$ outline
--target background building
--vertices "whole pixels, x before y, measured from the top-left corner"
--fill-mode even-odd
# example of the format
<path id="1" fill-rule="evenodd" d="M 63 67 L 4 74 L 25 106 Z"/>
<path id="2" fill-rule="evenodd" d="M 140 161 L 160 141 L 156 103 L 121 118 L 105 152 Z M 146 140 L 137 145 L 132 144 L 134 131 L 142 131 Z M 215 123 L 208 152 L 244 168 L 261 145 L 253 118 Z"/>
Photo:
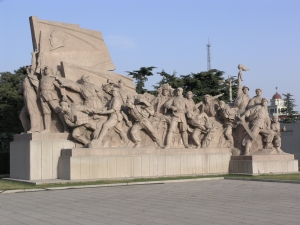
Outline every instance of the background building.
<path id="1" fill-rule="evenodd" d="M 276 92 L 270 100 L 270 105 L 268 107 L 268 111 L 269 115 L 271 118 L 275 115 L 278 115 L 279 117 L 283 115 L 285 115 L 285 113 L 283 112 L 286 107 L 284 105 L 284 101 L 281 96 L 281 95 L 277 93 L 277 90 Z"/>

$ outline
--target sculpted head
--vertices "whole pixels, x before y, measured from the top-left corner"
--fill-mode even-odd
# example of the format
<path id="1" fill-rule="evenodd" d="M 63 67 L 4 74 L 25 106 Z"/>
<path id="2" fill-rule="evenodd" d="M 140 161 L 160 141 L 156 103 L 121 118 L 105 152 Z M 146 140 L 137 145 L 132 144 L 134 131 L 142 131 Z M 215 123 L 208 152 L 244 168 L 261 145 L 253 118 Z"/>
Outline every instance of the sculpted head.
<path id="1" fill-rule="evenodd" d="M 45 66 L 43 70 L 45 76 L 46 75 L 50 75 L 54 73 L 53 69 L 49 66 Z"/>
<path id="2" fill-rule="evenodd" d="M 50 45 L 52 46 L 50 50 L 51 50 L 51 51 L 61 47 L 64 47 L 64 43 L 65 39 L 66 36 L 64 32 L 59 30 L 53 30 L 51 34 L 50 35 L 49 42 L 50 40 Z"/>
<path id="3" fill-rule="evenodd" d="M 119 88 L 123 88 L 124 86 L 124 82 L 121 78 L 118 82 L 118 84 Z"/>
<path id="4" fill-rule="evenodd" d="M 266 98 L 262 98 L 261 103 L 261 105 L 267 107 L 268 105 L 268 100 Z"/>
<path id="5" fill-rule="evenodd" d="M 207 94 L 203 96 L 203 102 L 205 103 L 209 103 L 211 98 L 211 95 Z"/>
<path id="6" fill-rule="evenodd" d="M 258 88 L 255 90 L 256 96 L 261 96 L 262 94 L 262 90 L 259 88 Z"/>
<path id="7" fill-rule="evenodd" d="M 188 99 L 192 99 L 193 97 L 193 93 L 190 91 L 189 90 L 186 94 L 186 98 Z"/>
<path id="8" fill-rule="evenodd" d="M 219 106 L 221 109 L 225 108 L 225 104 L 226 105 L 224 101 L 220 100 L 222 101 L 219 101 Z"/>
<path id="9" fill-rule="evenodd" d="M 60 103 L 61 108 L 63 113 L 69 112 L 70 108 L 69 110 L 69 106 L 67 102 L 63 101 Z"/>
<path id="10" fill-rule="evenodd" d="M 177 87 L 177 94 L 178 96 L 182 96 L 183 90 L 183 89 L 179 87 L 178 89 Z"/>
<path id="11" fill-rule="evenodd" d="M 171 96 L 171 89 L 172 89 L 170 85 L 168 84 L 164 84 L 160 86 L 159 89 L 159 94 L 161 94 L 163 96 Z"/>
<path id="12" fill-rule="evenodd" d="M 249 91 L 249 87 L 247 86 L 243 86 L 242 90 L 244 94 L 248 94 Z"/>
<path id="13" fill-rule="evenodd" d="M 134 104 L 134 99 L 128 96 L 126 102 L 127 107 L 132 108 L 133 108 Z"/>
<path id="14" fill-rule="evenodd" d="M 117 96 L 119 96 L 120 95 L 119 90 L 119 88 L 114 88 L 116 87 L 112 88 L 111 92 L 114 97 Z"/>
<path id="15" fill-rule="evenodd" d="M 81 76 L 82 83 L 84 84 L 84 85 L 89 83 L 89 76 L 85 74 Z"/>
<path id="16" fill-rule="evenodd" d="M 273 122 L 277 123 L 279 120 L 279 119 L 278 115 L 274 115 L 272 119 Z"/>

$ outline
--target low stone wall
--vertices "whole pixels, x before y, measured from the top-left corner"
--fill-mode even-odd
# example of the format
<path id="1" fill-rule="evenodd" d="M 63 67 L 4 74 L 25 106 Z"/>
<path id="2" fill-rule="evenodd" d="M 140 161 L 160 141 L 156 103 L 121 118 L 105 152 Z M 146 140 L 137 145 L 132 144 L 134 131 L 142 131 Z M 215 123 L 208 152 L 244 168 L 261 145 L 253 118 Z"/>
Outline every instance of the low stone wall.
<path id="1" fill-rule="evenodd" d="M 114 179 L 127 178 L 156 177 L 213 174 L 227 174 L 231 155 L 231 149 L 227 148 L 188 149 L 182 148 L 170 149 L 140 148 L 121 148 L 99 149 L 88 149 L 78 148 L 76 149 L 64 149 L 59 160 L 59 166 L 58 177 L 61 179 L 75 180 L 80 179 Z"/>

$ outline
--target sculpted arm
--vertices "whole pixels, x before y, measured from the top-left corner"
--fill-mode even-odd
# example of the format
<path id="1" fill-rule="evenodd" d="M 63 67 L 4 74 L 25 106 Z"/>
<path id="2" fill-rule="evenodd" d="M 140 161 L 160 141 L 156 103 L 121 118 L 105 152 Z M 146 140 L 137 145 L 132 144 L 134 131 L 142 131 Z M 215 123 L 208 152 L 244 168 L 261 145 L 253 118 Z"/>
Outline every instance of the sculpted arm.
<path id="1" fill-rule="evenodd" d="M 177 111 L 177 109 L 174 105 L 173 107 L 173 102 L 174 102 L 173 98 L 172 98 L 168 100 L 164 105 L 165 108 L 170 109 L 174 111 Z"/>
<path id="2" fill-rule="evenodd" d="M 71 127 L 76 127 L 77 125 L 71 121 L 69 117 L 68 116 L 64 116 L 65 121 L 68 126 Z"/>
<path id="3" fill-rule="evenodd" d="M 214 96 L 211 97 L 211 100 L 214 100 L 224 95 L 224 93 Z"/>
<path id="4" fill-rule="evenodd" d="M 254 113 L 258 110 L 258 109 L 257 105 L 256 107 L 251 108 L 244 112 L 242 115 L 241 119 L 246 119 L 244 118 L 248 117 Z"/>
<path id="5" fill-rule="evenodd" d="M 59 77 L 61 78 L 56 78 L 60 84 L 60 86 L 69 88 L 77 92 L 81 92 L 82 90 L 81 85 L 77 83 L 72 81 L 65 78 Z"/>
<path id="6" fill-rule="evenodd" d="M 155 113 L 154 108 L 153 107 L 150 102 L 149 102 L 145 99 L 141 99 L 139 100 L 142 104 L 143 102 L 146 107 L 145 110 L 147 110 L 147 111 L 152 117 Z"/>

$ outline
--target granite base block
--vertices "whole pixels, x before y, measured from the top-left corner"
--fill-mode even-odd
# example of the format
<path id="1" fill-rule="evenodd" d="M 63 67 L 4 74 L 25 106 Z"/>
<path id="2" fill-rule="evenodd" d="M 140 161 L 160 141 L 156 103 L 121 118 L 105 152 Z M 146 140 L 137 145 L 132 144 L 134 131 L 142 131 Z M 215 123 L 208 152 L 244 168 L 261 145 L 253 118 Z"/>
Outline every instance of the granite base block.
<path id="1" fill-rule="evenodd" d="M 263 155 L 259 155 L 245 156 L 231 156 L 229 168 L 229 173 L 234 174 L 260 175 L 261 174 L 276 174 L 297 173 L 298 171 L 298 160 L 294 160 L 294 155 L 290 154 L 275 154 Z"/>
<path id="2" fill-rule="evenodd" d="M 171 176 L 221 174 L 227 174 L 231 155 L 231 149 L 225 148 L 184 149 L 180 148 L 174 149 L 158 149 L 149 147 L 147 148 L 121 148 L 99 149 L 88 149 L 84 148 L 62 149 L 61 156 L 59 160 L 58 171 L 58 178 L 70 180 L 97 179 L 115 179 L 130 178 L 153 177 L 166 177 Z"/>
<path id="3" fill-rule="evenodd" d="M 74 142 L 67 140 L 70 134 L 60 133 L 34 133 L 32 134 L 20 134 L 14 136 L 14 141 L 10 143 L 10 178 L 28 180 L 37 180 L 58 179 L 59 159 L 61 154 L 61 150 L 65 148 L 71 148 L 75 147 Z"/>

